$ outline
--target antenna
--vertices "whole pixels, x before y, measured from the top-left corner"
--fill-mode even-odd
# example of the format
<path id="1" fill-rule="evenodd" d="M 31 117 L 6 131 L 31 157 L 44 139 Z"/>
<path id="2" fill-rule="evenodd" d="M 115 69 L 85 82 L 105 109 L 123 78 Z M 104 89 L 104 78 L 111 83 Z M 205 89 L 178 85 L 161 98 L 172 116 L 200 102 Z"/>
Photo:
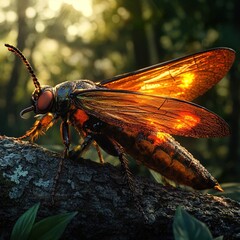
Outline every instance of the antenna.
<path id="1" fill-rule="evenodd" d="M 39 82 L 35 74 L 34 73 L 33 69 L 30 64 L 29 62 L 23 54 L 19 49 L 9 44 L 5 44 L 5 45 L 8 49 L 10 51 L 16 54 L 24 63 L 27 69 L 31 76 L 35 87 L 38 93 L 41 91 L 41 87 Z"/>

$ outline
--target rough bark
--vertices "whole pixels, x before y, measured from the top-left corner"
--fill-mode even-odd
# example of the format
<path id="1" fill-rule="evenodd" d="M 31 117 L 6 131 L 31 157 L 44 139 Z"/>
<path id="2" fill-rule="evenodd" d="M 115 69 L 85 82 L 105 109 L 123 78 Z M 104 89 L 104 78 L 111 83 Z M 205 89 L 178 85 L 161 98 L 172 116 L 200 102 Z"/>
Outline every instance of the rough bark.
<path id="1" fill-rule="evenodd" d="M 51 206 L 50 199 L 53 181 L 60 158 L 58 154 L 51 152 L 36 145 L 6 137 L 0 137 L 0 203 L 0 213 L 1 225 L 0 234 L 4 234 L 5 238 L 8 236 L 16 219 L 25 211 L 37 202 L 41 202 L 38 219 L 63 212 L 78 211 L 78 215 L 72 220 L 65 233 L 63 239 L 173 239 L 172 223 L 176 208 L 180 205 L 192 215 L 207 224 L 214 236 L 224 235 L 224 239 L 240 239 L 240 203 L 223 197 L 217 197 L 195 191 L 189 191 L 177 188 L 165 187 L 150 180 L 138 177 L 134 178 L 137 186 L 136 192 L 142 206 L 149 219 L 148 224 L 144 221 L 142 213 L 137 210 L 128 186 L 124 182 L 121 171 L 109 164 L 102 165 L 88 160 L 77 161 L 65 160 L 63 170 L 61 174 L 55 199 L 55 207 Z"/>

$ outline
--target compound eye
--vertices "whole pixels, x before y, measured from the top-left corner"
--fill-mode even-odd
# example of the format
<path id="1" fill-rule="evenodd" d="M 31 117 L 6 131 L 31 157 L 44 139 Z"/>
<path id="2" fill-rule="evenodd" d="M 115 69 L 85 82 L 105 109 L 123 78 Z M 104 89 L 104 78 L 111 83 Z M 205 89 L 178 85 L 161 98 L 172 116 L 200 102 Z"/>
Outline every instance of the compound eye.
<path id="1" fill-rule="evenodd" d="M 40 113 L 46 113 L 49 109 L 50 111 L 51 104 L 52 106 L 53 98 L 53 93 L 49 90 L 45 90 L 47 91 L 42 92 L 39 97 L 37 101 L 36 108 L 37 106 L 37 111 Z"/>

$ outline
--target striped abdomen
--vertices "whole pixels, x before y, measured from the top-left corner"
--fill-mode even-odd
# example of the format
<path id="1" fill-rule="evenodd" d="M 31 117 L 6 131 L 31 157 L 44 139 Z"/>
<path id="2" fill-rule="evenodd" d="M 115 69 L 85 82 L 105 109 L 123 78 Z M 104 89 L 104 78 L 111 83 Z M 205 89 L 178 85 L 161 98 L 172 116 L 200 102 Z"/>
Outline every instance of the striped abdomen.
<path id="1" fill-rule="evenodd" d="M 222 190 L 216 179 L 204 168 L 198 160 L 197 160 L 184 148 L 172 137 L 168 134 L 159 132 L 156 135 L 148 134 L 141 132 L 136 132 L 129 130 L 120 130 L 114 127 L 108 126 L 104 132 L 113 138 L 123 147 L 127 154 L 131 155 L 136 161 L 157 172 L 168 179 L 180 184 L 186 185 L 196 189 L 207 189 L 214 188 L 217 190 L 222 191 Z"/>

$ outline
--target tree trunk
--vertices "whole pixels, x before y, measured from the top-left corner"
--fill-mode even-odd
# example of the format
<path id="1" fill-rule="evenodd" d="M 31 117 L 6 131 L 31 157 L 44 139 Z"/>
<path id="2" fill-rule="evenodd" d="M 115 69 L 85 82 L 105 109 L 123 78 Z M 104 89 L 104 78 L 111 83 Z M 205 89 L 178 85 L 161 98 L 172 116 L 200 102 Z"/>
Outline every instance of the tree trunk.
<path id="1" fill-rule="evenodd" d="M 141 177 L 136 177 L 136 193 L 145 213 L 148 218 L 148 222 L 144 221 L 142 213 L 137 210 L 130 191 L 123 179 L 120 170 L 107 163 L 103 165 L 88 160 L 74 161 L 65 159 L 63 170 L 60 177 L 55 199 L 55 205 L 51 206 L 50 200 L 53 182 L 60 159 L 59 154 L 54 153 L 33 144 L 6 137 L 0 137 L 0 171 L 1 193 L 0 197 L 1 207 L 0 215 L 1 223 L 0 235 L 4 234 L 4 239 L 9 237 L 13 225 L 22 213 L 38 202 L 42 203 L 38 215 L 38 219 L 63 212 L 78 211 L 78 215 L 72 220 L 64 234 L 63 239 L 173 239 L 172 223 L 176 208 L 180 205 L 198 219 L 207 224 L 214 236 L 224 235 L 225 239 L 240 239 L 240 204 L 232 200 L 207 194 L 170 187 L 166 187 Z"/>
<path id="2" fill-rule="evenodd" d="M 124 6 L 128 11 L 130 13 L 130 17 L 129 21 L 128 26 L 130 29 L 130 33 L 133 45 L 134 53 L 135 65 L 136 69 L 139 69 L 148 66 L 150 63 L 149 48 L 145 27 L 145 22 L 143 18 L 143 10 L 142 1 L 124 1 Z"/>
<path id="3" fill-rule="evenodd" d="M 16 125 L 16 120 L 18 116 L 18 114 L 14 109 L 14 103 L 15 99 L 14 98 L 16 91 L 20 78 L 21 67 L 23 67 L 23 63 L 21 61 L 18 56 L 15 56 L 14 65 L 12 69 L 11 75 L 7 85 L 6 88 L 6 95 L 5 93 L 6 104 L 5 108 L 6 110 L 6 114 L 2 115 L 7 119 L 2 122 L 8 125 L 4 127 L 8 130 L 7 132 L 12 133 L 13 126 Z M 17 48 L 18 48 L 23 51 L 25 47 L 25 42 L 27 38 L 28 34 L 28 27 L 26 21 L 26 10 L 29 5 L 29 1 L 27 0 L 18 0 L 16 5 L 17 6 L 16 11 L 18 17 L 17 28 L 18 32 L 17 33 Z"/>

